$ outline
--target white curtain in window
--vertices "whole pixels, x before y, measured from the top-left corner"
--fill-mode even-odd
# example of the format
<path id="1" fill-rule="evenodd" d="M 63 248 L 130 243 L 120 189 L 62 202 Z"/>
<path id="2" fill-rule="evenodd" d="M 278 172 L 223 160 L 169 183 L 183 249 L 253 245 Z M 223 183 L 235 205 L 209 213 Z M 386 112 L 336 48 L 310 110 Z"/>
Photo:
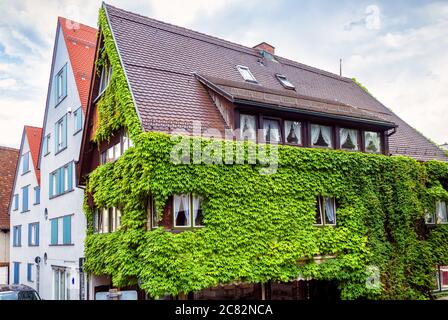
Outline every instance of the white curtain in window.
<path id="1" fill-rule="evenodd" d="M 448 222 L 447 211 L 446 203 L 441 201 L 438 201 L 437 204 L 437 213 L 438 223 L 444 223 Z"/>
<path id="2" fill-rule="evenodd" d="M 182 196 L 182 200 L 183 208 L 185 213 L 186 219 L 186 225 L 189 226 L 190 226 L 191 222 L 190 221 L 189 204 L 189 195 L 184 195 Z"/>
<path id="3" fill-rule="evenodd" d="M 335 222 L 335 207 L 334 198 L 330 197 L 324 197 L 325 203 L 325 212 L 327 220 L 326 223 L 330 224 L 334 224 Z"/>
<path id="4" fill-rule="evenodd" d="M 311 125 L 311 137 L 312 143 L 314 146 L 317 142 L 319 138 L 320 130 L 320 126 L 318 125 L 313 125 L 315 124 Z"/>
<path id="5" fill-rule="evenodd" d="M 276 142 L 280 142 L 280 126 L 278 121 L 267 119 L 263 121 L 263 127 L 265 139 L 265 141 Z"/>
<path id="6" fill-rule="evenodd" d="M 301 144 L 301 124 L 300 122 L 292 121 L 287 121 L 286 119 L 284 127 L 284 134 L 286 142 L 289 143 L 297 144 Z"/>
<path id="7" fill-rule="evenodd" d="M 341 148 L 347 142 L 348 138 L 349 137 L 354 146 L 353 148 L 349 148 L 353 150 L 358 150 L 358 145 L 357 132 L 355 129 L 351 129 L 341 128 L 340 131 L 340 142 Z"/>
<path id="8" fill-rule="evenodd" d="M 331 127 L 313 124 L 311 126 L 311 137 L 312 143 L 314 146 L 318 142 L 320 134 L 321 134 L 324 141 L 327 145 L 328 147 L 332 147 L 332 142 Z"/>
<path id="9" fill-rule="evenodd" d="M 331 137 L 331 128 L 327 126 L 320 126 L 321 130 L 322 136 L 327 145 L 330 147 L 332 146 Z"/>
<path id="10" fill-rule="evenodd" d="M 175 195 L 173 199 L 174 205 L 174 221 L 177 221 L 177 219 L 182 202 L 182 197 L 178 195 Z"/>
<path id="11" fill-rule="evenodd" d="M 256 139 L 256 120 L 255 116 L 251 115 L 247 115 L 241 114 L 240 117 L 240 130 L 241 138 L 242 140 L 246 139 L 255 141 Z"/>
<path id="12" fill-rule="evenodd" d="M 200 196 L 193 196 L 193 215 L 194 221 L 196 221 L 198 214 L 198 213 L 201 208 L 202 197 Z"/>
<path id="13" fill-rule="evenodd" d="M 380 150 L 380 138 L 378 133 L 376 132 L 365 132 L 365 148 L 367 152 L 379 152 Z"/>

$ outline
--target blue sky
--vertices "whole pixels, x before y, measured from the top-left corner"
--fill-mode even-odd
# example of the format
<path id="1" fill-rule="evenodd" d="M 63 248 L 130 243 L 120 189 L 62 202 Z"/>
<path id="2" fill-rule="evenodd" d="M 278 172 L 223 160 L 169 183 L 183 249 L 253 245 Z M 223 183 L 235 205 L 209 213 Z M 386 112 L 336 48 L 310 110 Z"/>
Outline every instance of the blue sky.
<path id="1" fill-rule="evenodd" d="M 420 1 L 416 0 L 374 1 L 303 1 L 286 0 L 272 1 L 250 0 L 152 0 L 138 1 L 110 0 L 113 5 L 161 20 L 250 46 L 265 40 L 275 46 L 276 54 L 335 73 L 339 73 L 339 59 L 343 58 L 343 76 L 355 77 L 371 91 L 373 95 L 419 131 L 438 143 L 448 142 L 448 39 L 448 1 Z M 93 26 L 97 24 L 97 16 L 101 1 L 83 0 L 24 0 L 20 1 L 0 0 L 0 11 L 2 15 L 0 22 L 0 145 L 19 147 L 23 124 L 42 126 L 57 17 L 59 15 Z"/>

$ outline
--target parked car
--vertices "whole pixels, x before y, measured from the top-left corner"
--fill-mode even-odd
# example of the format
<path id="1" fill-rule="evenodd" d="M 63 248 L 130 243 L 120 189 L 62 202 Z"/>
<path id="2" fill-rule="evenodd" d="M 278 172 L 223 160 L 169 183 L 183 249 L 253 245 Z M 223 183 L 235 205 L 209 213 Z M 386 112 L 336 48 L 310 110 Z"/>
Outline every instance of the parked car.
<path id="1" fill-rule="evenodd" d="M 42 300 L 37 292 L 37 291 L 30 287 L 25 285 L 0 285 L 0 301 L 3 300 Z"/>

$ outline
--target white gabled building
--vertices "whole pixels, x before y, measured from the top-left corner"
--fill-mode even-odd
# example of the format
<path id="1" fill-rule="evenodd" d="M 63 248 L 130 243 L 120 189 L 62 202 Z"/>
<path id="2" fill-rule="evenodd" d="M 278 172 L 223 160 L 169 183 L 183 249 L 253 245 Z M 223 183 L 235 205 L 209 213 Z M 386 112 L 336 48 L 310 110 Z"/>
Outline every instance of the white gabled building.
<path id="1" fill-rule="evenodd" d="M 75 170 L 79 154 L 86 107 L 95 52 L 97 30 L 93 28 L 59 17 L 56 32 L 44 120 L 42 130 L 42 138 L 38 165 L 41 175 L 40 225 L 44 228 L 40 238 L 39 293 L 43 299 L 68 300 L 86 299 L 85 277 L 80 268 L 80 261 L 84 255 L 84 241 L 86 233 L 86 220 L 83 210 L 84 191 L 76 187 Z"/>
<path id="2" fill-rule="evenodd" d="M 37 165 L 41 140 L 41 128 L 25 126 L 23 132 L 13 187 L 12 197 L 10 207 L 10 278 L 9 283 L 14 284 L 25 284 L 37 289 L 39 281 L 36 267 L 35 258 L 40 255 L 41 236 L 42 230 L 41 218 L 42 214 L 40 202 L 40 177 Z"/>

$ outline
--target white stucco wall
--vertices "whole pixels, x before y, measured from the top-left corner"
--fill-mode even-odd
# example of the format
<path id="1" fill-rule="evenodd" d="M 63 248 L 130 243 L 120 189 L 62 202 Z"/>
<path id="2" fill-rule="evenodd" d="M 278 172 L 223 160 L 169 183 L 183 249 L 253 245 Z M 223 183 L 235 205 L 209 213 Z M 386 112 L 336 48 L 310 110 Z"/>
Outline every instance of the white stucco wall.
<path id="1" fill-rule="evenodd" d="M 41 206 L 35 204 L 35 198 L 34 189 L 38 184 L 36 173 L 34 169 L 32 156 L 30 152 L 29 165 L 30 171 L 22 175 L 23 161 L 23 155 L 30 151 L 28 140 L 25 134 L 22 138 L 22 146 L 19 155 L 19 162 L 14 185 L 14 190 L 13 194 L 19 194 L 18 210 L 14 210 L 14 201 L 12 198 L 10 209 L 10 230 L 9 234 L 10 238 L 9 244 L 10 248 L 10 266 L 9 270 L 10 278 L 10 283 L 13 283 L 14 275 L 14 262 L 20 262 L 19 277 L 20 284 L 25 284 L 36 289 L 36 267 L 34 263 L 34 259 L 40 252 L 39 247 L 32 247 L 28 246 L 28 224 L 40 221 L 42 215 Z M 17 247 L 13 247 L 13 227 L 21 224 L 21 246 Z M 23 212 L 22 195 L 22 187 L 29 185 L 28 204 L 29 211 Z M 33 263 L 33 281 L 27 281 L 27 263 Z M 42 225 L 38 233 L 42 234 Z"/>
<path id="2" fill-rule="evenodd" d="M 49 154 L 44 156 L 41 152 L 40 166 L 41 180 L 41 203 L 33 212 L 26 215 L 21 215 L 16 212 L 11 215 L 11 225 L 18 224 L 24 225 L 30 220 L 38 220 L 40 224 L 40 245 L 36 248 L 28 247 L 27 234 L 27 226 L 22 231 L 22 248 L 11 248 L 11 262 L 20 261 L 26 262 L 33 261 L 37 255 L 42 259 L 39 265 L 39 293 L 43 299 L 53 300 L 54 280 L 53 267 L 61 267 L 66 269 L 70 276 L 67 280 L 67 285 L 70 291 L 70 299 L 79 299 L 80 276 L 79 272 L 79 258 L 84 257 L 84 241 L 86 233 L 86 219 L 83 212 L 83 190 L 76 187 L 76 174 L 75 165 L 73 172 L 73 191 L 61 195 L 50 199 L 49 194 L 49 181 L 50 173 L 72 161 L 78 161 L 79 152 L 82 138 L 82 131 L 74 134 L 74 111 L 81 107 L 79 95 L 62 32 L 59 27 L 56 38 L 55 51 L 52 70 L 48 103 L 42 133 L 43 137 L 50 133 Z M 71 245 L 65 245 L 51 246 L 51 219 L 72 214 L 71 227 Z M 55 123 L 62 118 L 67 113 L 67 148 L 55 155 Z M 56 107 L 54 87 L 55 76 L 66 63 L 67 65 L 67 95 Z M 26 264 L 21 269 L 20 281 L 26 285 Z M 19 177 L 20 185 L 27 183 Z M 62 236 L 62 222 L 58 233 Z M 47 208 L 48 216 L 44 216 Z M 11 263 L 11 272 L 14 268 Z M 67 112 L 70 107 L 72 112 Z M 13 272 L 10 277 L 12 281 Z"/>
<path id="3" fill-rule="evenodd" d="M 70 273 L 70 291 L 71 299 L 79 299 L 79 258 L 84 257 L 84 241 L 86 233 L 86 221 L 83 211 L 83 189 L 76 188 L 75 171 L 73 169 L 73 176 L 74 191 L 62 195 L 52 199 L 49 198 L 49 179 L 50 173 L 71 161 L 78 161 L 82 135 L 82 131 L 74 134 L 74 116 L 73 112 L 79 108 L 81 104 L 63 35 L 59 31 L 52 77 L 52 83 L 57 73 L 67 63 L 67 97 L 55 107 L 55 95 L 53 83 L 49 93 L 50 97 L 46 112 L 46 119 L 43 130 L 43 135 L 51 134 L 49 148 L 50 152 L 47 156 L 42 155 L 40 167 L 41 173 L 41 198 L 42 208 L 48 210 L 48 218 L 44 223 L 46 231 L 42 233 L 41 239 L 45 249 L 43 254 L 47 253 L 47 260 L 41 262 L 41 294 L 44 299 L 53 299 L 53 266 L 65 267 Z M 50 246 L 50 219 L 72 214 L 71 233 L 73 246 Z M 67 148 L 55 155 L 55 123 L 62 118 L 67 113 Z M 70 107 L 72 112 L 67 112 Z"/>

